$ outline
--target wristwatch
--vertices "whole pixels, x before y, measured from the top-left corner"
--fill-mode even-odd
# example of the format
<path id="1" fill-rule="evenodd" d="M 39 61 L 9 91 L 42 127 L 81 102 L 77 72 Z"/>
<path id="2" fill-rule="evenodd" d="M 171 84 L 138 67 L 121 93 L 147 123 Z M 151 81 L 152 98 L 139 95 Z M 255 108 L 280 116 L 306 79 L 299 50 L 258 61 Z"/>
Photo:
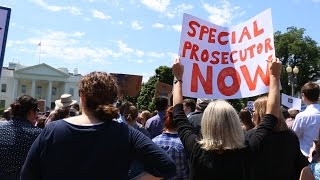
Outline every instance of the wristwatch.
<path id="1" fill-rule="evenodd" d="M 179 82 L 183 83 L 184 82 L 180 79 L 181 80 L 175 79 L 174 81 L 174 85 L 175 84 Z"/>

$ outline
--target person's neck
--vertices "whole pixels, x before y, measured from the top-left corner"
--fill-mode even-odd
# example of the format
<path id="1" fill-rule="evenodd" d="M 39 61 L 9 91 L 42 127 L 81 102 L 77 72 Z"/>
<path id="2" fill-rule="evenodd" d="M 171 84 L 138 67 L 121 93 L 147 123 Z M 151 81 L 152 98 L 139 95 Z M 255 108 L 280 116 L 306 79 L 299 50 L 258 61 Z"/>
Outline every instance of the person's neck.
<path id="1" fill-rule="evenodd" d="M 308 106 L 313 104 L 317 104 L 317 102 L 309 101 L 310 100 L 305 100 L 304 103 Z"/>
<path id="2" fill-rule="evenodd" d="M 166 133 L 173 134 L 177 134 L 177 130 L 173 129 L 164 129 L 165 134 Z"/>
<path id="3" fill-rule="evenodd" d="M 131 126 L 134 126 L 136 123 L 136 121 L 126 121 L 127 124 Z"/>
<path id="4" fill-rule="evenodd" d="M 67 121 L 69 121 L 73 123 L 74 124 L 80 125 L 87 124 L 97 124 L 102 122 L 104 122 L 98 119 L 90 113 L 85 110 L 84 110 L 81 115 L 68 118 Z"/>

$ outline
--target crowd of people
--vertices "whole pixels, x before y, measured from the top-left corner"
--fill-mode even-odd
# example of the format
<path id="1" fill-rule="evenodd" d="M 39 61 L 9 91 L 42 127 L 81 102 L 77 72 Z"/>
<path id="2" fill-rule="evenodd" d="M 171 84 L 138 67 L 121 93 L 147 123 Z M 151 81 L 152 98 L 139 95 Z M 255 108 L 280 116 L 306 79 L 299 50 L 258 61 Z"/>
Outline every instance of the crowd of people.
<path id="1" fill-rule="evenodd" d="M 175 79 L 173 86 L 173 101 L 170 105 L 167 97 L 156 97 L 155 102 L 156 110 L 154 114 L 147 110 L 139 111 L 133 102 L 118 102 L 119 88 L 114 77 L 104 72 L 92 72 L 82 77 L 79 83 L 81 109 L 78 101 L 72 100 L 71 94 L 63 94 L 60 99 L 56 100 L 54 110 L 41 116 L 37 115 L 39 111 L 37 100 L 27 94 L 17 98 L 3 114 L 3 118 L 0 122 L 0 180 L 20 180 L 107 179 L 132 179 L 143 180 L 148 179 L 189 180 L 225 179 L 254 180 L 307 180 L 320 179 L 320 143 L 319 139 L 320 119 L 320 106 L 318 102 L 320 91 L 319 85 L 311 82 L 304 84 L 301 90 L 302 101 L 306 104 L 307 108 L 303 112 L 293 109 L 285 109 L 280 106 L 280 84 L 281 62 L 276 58 L 268 62 L 268 69 L 270 76 L 269 94 L 255 99 L 253 111 L 243 107 L 239 112 L 227 101 L 200 98 L 196 99 L 182 97 L 182 78 L 184 69 L 178 57 L 172 67 Z"/>

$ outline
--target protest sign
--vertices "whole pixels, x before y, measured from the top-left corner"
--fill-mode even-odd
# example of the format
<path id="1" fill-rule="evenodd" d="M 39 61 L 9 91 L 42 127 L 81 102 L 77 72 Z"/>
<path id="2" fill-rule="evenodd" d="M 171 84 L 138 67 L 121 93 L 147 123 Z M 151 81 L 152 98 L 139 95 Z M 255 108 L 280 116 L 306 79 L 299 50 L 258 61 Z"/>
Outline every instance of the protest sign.
<path id="1" fill-rule="evenodd" d="M 159 81 L 158 81 L 156 85 L 155 97 L 164 96 L 170 98 L 170 97 L 172 94 L 172 85 L 166 84 L 167 83 L 163 83 Z"/>
<path id="2" fill-rule="evenodd" d="M 300 98 L 296 98 L 282 93 L 281 96 L 281 104 L 289 108 L 292 108 L 296 109 L 300 111 L 301 109 L 301 100 Z"/>
<path id="3" fill-rule="evenodd" d="M 0 56 L 0 64 L 1 66 L 0 71 L 0 75 L 1 77 L 1 73 L 4 59 L 6 43 L 8 31 L 10 18 L 11 10 L 10 8 L 2 7 L 0 5 L 0 51 L 1 49 Z"/>
<path id="4" fill-rule="evenodd" d="M 134 97 L 138 95 L 141 89 L 142 80 L 142 76 L 137 75 L 123 74 L 109 73 L 116 78 L 118 86 L 119 86 L 120 90 L 120 94 L 121 94 L 124 96 L 129 96 Z"/>
<path id="5" fill-rule="evenodd" d="M 269 73 L 267 70 L 267 59 L 275 58 L 271 9 L 268 9 L 249 20 L 239 25 L 228 28 L 219 26 L 188 14 L 184 14 L 182 28 L 179 51 L 181 62 L 184 66 L 183 85 L 183 95 L 189 97 L 219 99 L 234 99 L 254 96 L 265 93 L 269 91 Z"/>
<path id="6" fill-rule="evenodd" d="M 254 107 L 254 101 L 247 101 L 247 108 L 249 111 L 253 111 Z"/>

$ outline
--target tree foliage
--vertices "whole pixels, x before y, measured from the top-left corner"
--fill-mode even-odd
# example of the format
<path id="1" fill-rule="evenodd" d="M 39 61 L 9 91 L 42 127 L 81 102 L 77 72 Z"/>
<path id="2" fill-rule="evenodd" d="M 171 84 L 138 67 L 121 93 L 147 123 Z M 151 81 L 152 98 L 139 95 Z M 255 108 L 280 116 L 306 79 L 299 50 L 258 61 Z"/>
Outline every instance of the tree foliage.
<path id="1" fill-rule="evenodd" d="M 144 110 L 149 109 L 147 110 L 153 111 L 155 110 L 154 97 L 156 85 L 158 81 L 169 84 L 172 84 L 174 76 L 173 77 L 172 69 L 166 66 L 161 66 L 155 70 L 155 75 L 151 77 L 150 78 L 147 82 L 143 84 L 142 89 L 140 93 L 140 95 L 137 100 L 137 106 L 139 110 Z"/>
<path id="2" fill-rule="evenodd" d="M 313 80 L 313 79 L 316 74 L 317 69 L 319 69 L 320 53 L 320 49 L 317 45 L 317 42 L 308 36 L 304 35 L 305 29 L 303 28 L 289 27 L 285 33 L 281 33 L 280 31 L 275 32 L 274 36 L 276 56 L 281 59 L 283 66 L 284 66 L 281 79 L 282 84 L 284 93 L 291 94 L 291 89 L 288 83 L 288 75 L 285 69 L 288 65 L 292 67 L 296 66 L 300 69 L 297 77 L 297 87 L 295 88 L 296 92 L 300 90 L 302 85 L 309 81 Z"/>

